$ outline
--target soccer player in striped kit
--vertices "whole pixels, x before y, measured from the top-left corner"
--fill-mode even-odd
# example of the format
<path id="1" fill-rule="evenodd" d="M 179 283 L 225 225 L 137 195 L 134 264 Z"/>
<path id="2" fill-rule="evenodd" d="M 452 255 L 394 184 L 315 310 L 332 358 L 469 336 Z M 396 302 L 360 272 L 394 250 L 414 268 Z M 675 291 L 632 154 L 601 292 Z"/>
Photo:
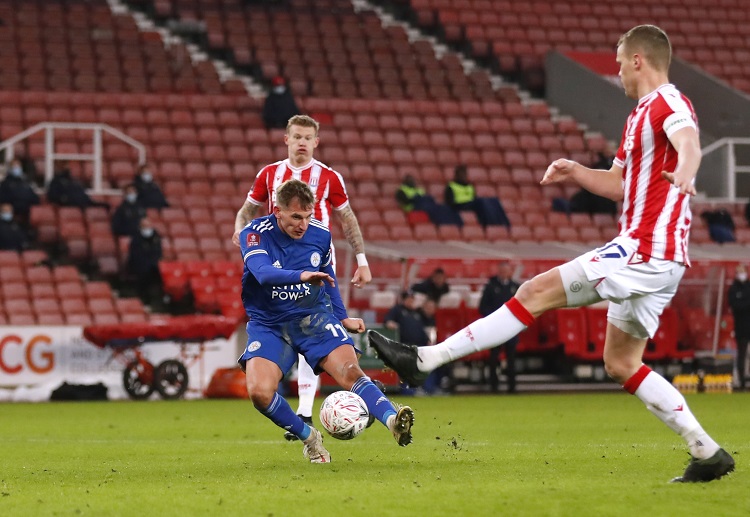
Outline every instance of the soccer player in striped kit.
<path id="1" fill-rule="evenodd" d="M 288 158 L 265 166 L 258 174 L 244 204 L 237 214 L 233 242 L 239 246 L 239 234 L 248 223 L 255 218 L 259 208 L 266 204 L 270 214 L 275 203 L 276 189 L 285 181 L 293 178 L 308 184 L 315 195 L 314 218 L 330 228 L 332 213 L 336 212 L 341 222 L 345 237 L 355 253 L 358 265 L 351 282 L 356 287 L 362 287 L 373 279 L 367 262 L 362 234 L 356 217 L 350 205 L 343 178 L 339 173 L 314 158 L 313 154 L 319 143 L 319 124 L 314 118 L 304 115 L 296 115 L 289 119 L 284 140 L 288 148 Z M 312 424 L 312 411 L 319 379 L 300 354 L 298 366 L 298 385 L 299 403 L 297 412 L 307 423 Z M 284 438 L 295 441 L 296 436 L 288 431 Z"/>
<path id="2" fill-rule="evenodd" d="M 556 160 L 548 168 L 540 184 L 571 181 L 594 193 L 623 203 L 618 235 L 614 240 L 563 265 L 536 276 L 521 286 L 514 297 L 492 314 L 476 321 L 438 345 L 418 349 L 394 342 L 372 331 L 367 336 L 382 360 L 410 384 L 420 385 L 428 371 L 465 355 L 499 345 L 531 325 L 538 316 L 550 309 L 585 306 L 603 300 L 609 300 L 608 320 L 603 358 L 607 373 L 627 391 L 640 399 L 652 413 L 686 441 L 692 458 L 683 475 L 672 480 L 678 482 L 699 482 L 715 480 L 734 470 L 734 459 L 707 434 L 689 409 L 683 396 L 666 379 L 643 364 L 642 357 L 649 337 L 653 337 L 658 327 L 660 315 L 675 293 L 689 261 L 687 252 L 691 215 L 688 199 L 696 193 L 694 182 L 701 158 L 697 119 L 690 101 L 667 80 L 672 48 L 667 36 L 658 26 L 642 25 L 632 29 L 621 37 L 617 46 L 619 73 L 626 95 L 639 102 L 627 120 L 614 163 L 609 170 L 594 170 L 567 159 Z"/>

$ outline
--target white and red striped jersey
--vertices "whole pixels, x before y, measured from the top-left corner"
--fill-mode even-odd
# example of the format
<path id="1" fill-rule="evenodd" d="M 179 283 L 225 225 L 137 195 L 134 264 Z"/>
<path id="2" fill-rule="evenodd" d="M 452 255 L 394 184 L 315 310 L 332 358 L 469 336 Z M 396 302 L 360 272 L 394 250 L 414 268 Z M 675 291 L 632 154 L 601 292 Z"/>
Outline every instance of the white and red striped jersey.
<path id="1" fill-rule="evenodd" d="M 672 172 L 676 169 L 678 154 L 669 141 L 670 136 L 680 129 L 690 127 L 698 130 L 697 118 L 691 102 L 671 84 L 665 84 L 641 99 L 628 117 L 614 163 L 623 169 L 623 182 L 624 194 L 622 214 L 618 222 L 620 234 L 639 240 L 638 252 L 647 257 L 669 260 L 689 265 L 688 252 L 688 240 L 692 216 L 689 204 L 689 196 L 682 194 L 660 175 L 662 171 Z"/>
<path id="2" fill-rule="evenodd" d="M 285 181 L 293 178 L 308 184 L 315 195 L 316 202 L 313 216 L 328 227 L 330 227 L 331 210 L 341 210 L 349 204 L 349 200 L 343 178 L 340 174 L 326 165 L 314 159 L 304 167 L 296 168 L 290 164 L 290 160 L 286 159 L 266 166 L 259 172 L 247 197 L 248 202 L 260 206 L 267 202 L 269 214 L 275 203 L 275 192 L 279 185 Z"/>

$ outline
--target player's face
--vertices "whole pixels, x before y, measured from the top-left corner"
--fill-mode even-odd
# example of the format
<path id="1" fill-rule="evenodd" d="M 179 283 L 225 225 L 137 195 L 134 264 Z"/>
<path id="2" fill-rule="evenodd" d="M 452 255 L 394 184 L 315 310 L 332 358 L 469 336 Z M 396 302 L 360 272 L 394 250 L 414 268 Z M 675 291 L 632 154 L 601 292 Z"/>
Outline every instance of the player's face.
<path id="1" fill-rule="evenodd" d="M 617 47 L 617 51 L 616 61 L 620 65 L 619 76 L 627 97 L 638 100 L 638 96 L 636 80 L 634 57 L 632 54 L 627 54 L 623 44 Z"/>
<path id="2" fill-rule="evenodd" d="M 288 147 L 288 155 L 291 162 L 296 166 L 304 165 L 312 159 L 314 150 L 318 145 L 319 139 L 316 135 L 314 127 L 304 127 L 292 125 L 285 136 L 285 142 Z"/>
<path id="3" fill-rule="evenodd" d="M 303 237 L 306 232 L 313 215 L 313 207 L 303 208 L 300 204 L 299 199 L 294 197 L 287 208 L 274 207 L 274 214 L 277 219 L 279 227 L 285 234 L 294 239 L 299 239 Z"/>

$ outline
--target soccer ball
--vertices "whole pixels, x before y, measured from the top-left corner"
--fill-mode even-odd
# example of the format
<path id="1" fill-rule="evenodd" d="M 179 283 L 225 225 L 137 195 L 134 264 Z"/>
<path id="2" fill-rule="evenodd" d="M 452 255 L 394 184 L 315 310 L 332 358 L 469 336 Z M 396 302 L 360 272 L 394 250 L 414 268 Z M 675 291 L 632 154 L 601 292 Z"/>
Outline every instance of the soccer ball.
<path id="1" fill-rule="evenodd" d="M 324 401 L 320 410 L 320 421 L 328 433 L 335 438 L 342 440 L 349 440 L 360 434 L 367 426 L 369 418 L 369 411 L 363 399 L 355 393 L 348 391 L 337 391 L 328 396 Z"/>

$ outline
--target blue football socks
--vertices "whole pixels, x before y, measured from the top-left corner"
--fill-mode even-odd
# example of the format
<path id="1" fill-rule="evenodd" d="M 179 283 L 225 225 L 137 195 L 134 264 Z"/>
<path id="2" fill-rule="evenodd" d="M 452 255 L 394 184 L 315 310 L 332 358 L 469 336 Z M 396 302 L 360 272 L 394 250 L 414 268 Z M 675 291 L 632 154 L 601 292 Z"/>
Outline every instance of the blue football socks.
<path id="1" fill-rule="evenodd" d="M 272 402 L 265 410 L 260 411 L 278 426 L 296 435 L 300 440 L 304 440 L 309 437 L 311 430 L 293 410 L 286 400 L 277 393 L 275 393 Z"/>
<path id="2" fill-rule="evenodd" d="M 382 391 L 375 386 L 367 376 L 363 376 L 355 382 L 350 391 L 360 396 L 364 401 L 367 406 L 370 413 L 387 427 L 387 421 L 390 416 L 396 414 L 395 408 Z"/>

